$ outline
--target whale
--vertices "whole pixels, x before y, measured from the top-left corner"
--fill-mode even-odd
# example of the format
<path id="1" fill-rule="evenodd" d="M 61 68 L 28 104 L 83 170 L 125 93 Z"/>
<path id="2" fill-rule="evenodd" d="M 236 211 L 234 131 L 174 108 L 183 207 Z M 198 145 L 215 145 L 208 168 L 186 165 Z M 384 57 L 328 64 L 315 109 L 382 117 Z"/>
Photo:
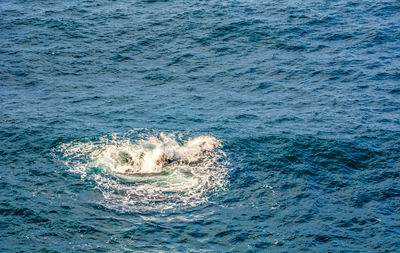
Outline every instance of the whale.
<path id="1" fill-rule="evenodd" d="M 195 137 L 187 137 L 179 133 L 140 133 L 135 130 L 120 134 L 113 134 L 96 139 L 66 143 L 59 147 L 59 151 L 62 152 L 65 163 L 71 172 L 79 173 L 83 179 L 90 179 L 102 195 L 100 202 L 107 207 L 112 209 L 125 210 L 172 208 L 176 206 L 188 205 L 193 206 L 207 201 L 210 193 L 225 189 L 229 164 L 222 147 L 221 141 L 214 137 L 207 135 L 202 135 Z"/>
<path id="2" fill-rule="evenodd" d="M 96 154 L 94 160 L 99 166 L 107 168 L 115 174 L 135 175 L 158 174 L 172 169 L 177 166 L 181 166 L 194 164 L 200 161 L 217 147 L 221 147 L 221 143 L 214 137 L 205 135 L 187 139 L 181 143 L 162 133 L 158 138 L 151 138 L 135 143 L 128 142 L 118 145 L 111 145 L 104 147 L 100 154 Z"/>

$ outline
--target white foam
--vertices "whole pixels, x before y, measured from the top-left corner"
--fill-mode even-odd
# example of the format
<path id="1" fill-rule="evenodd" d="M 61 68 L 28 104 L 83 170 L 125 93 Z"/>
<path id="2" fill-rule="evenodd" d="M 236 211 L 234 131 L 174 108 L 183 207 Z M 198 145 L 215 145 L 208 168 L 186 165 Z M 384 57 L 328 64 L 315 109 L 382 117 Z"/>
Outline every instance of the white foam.
<path id="1" fill-rule="evenodd" d="M 89 177 L 95 181 L 98 187 L 103 193 L 105 204 L 109 207 L 127 210 L 142 208 L 167 208 L 179 205 L 196 205 L 206 201 L 211 192 L 222 189 L 226 184 L 226 163 L 225 155 L 221 148 L 221 142 L 214 137 L 205 135 L 192 138 L 184 139 L 181 135 L 161 133 L 153 135 L 143 134 L 139 139 L 137 133 L 132 131 L 127 134 L 106 136 L 97 141 L 75 142 L 62 145 L 59 150 L 63 153 L 66 164 L 72 172 L 80 173 L 83 178 Z"/>

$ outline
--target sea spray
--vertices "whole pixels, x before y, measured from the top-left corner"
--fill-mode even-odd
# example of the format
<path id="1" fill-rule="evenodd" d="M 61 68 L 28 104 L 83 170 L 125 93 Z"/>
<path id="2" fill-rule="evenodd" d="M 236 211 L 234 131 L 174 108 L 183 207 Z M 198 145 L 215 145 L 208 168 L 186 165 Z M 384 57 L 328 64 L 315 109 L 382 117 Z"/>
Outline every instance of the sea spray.
<path id="1" fill-rule="evenodd" d="M 213 192 L 224 189 L 226 182 L 227 164 L 226 156 L 222 149 L 222 144 L 217 138 L 206 135 L 199 136 L 192 138 L 185 138 L 180 134 L 168 133 L 144 134 L 138 135 L 135 131 L 131 131 L 126 134 L 115 134 L 103 137 L 93 141 L 83 141 L 73 142 L 61 145 L 59 149 L 62 153 L 65 163 L 72 172 L 81 174 L 83 179 L 88 178 L 94 181 L 96 186 L 102 193 L 104 197 L 103 204 L 110 208 L 115 208 L 124 210 L 170 208 L 180 205 L 195 205 L 205 202 Z"/>

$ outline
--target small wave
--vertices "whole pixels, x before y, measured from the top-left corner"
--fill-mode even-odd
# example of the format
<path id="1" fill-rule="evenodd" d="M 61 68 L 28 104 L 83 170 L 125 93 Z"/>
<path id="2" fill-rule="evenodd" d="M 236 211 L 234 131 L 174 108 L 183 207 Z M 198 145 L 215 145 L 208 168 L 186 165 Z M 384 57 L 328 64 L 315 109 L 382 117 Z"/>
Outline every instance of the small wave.
<path id="1" fill-rule="evenodd" d="M 180 205 L 197 205 L 206 201 L 212 192 L 223 189 L 226 184 L 227 163 L 221 142 L 215 137 L 205 135 L 192 138 L 184 138 L 182 134 L 166 133 L 160 133 L 156 134 L 144 133 L 139 134 L 135 131 L 131 131 L 126 134 L 115 134 L 103 137 L 96 141 L 74 142 L 61 145 L 58 151 L 62 152 L 65 163 L 73 172 L 81 174 L 83 179 L 90 178 L 96 182 L 96 186 L 103 193 L 105 205 L 109 208 L 115 208 L 125 211 L 140 209 L 147 209 L 172 208 Z"/>

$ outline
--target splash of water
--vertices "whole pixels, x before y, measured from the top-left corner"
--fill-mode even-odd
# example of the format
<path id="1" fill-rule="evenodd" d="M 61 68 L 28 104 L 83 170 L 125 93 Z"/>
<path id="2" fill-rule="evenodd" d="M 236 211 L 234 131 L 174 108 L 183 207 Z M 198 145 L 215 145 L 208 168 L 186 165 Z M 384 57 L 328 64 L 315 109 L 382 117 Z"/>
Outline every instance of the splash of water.
<path id="1" fill-rule="evenodd" d="M 184 138 L 179 134 L 166 133 L 152 134 L 139 134 L 131 130 L 128 134 L 105 136 L 96 141 L 74 142 L 61 145 L 60 150 L 67 166 L 74 172 L 81 174 L 83 178 L 89 178 L 94 180 L 104 196 L 104 204 L 108 207 L 122 209 L 120 210 L 170 208 L 179 205 L 196 205 L 207 201 L 211 193 L 223 189 L 226 184 L 227 163 L 224 153 L 221 149 L 222 145 L 220 141 L 214 137 L 205 135 L 192 138 Z"/>

